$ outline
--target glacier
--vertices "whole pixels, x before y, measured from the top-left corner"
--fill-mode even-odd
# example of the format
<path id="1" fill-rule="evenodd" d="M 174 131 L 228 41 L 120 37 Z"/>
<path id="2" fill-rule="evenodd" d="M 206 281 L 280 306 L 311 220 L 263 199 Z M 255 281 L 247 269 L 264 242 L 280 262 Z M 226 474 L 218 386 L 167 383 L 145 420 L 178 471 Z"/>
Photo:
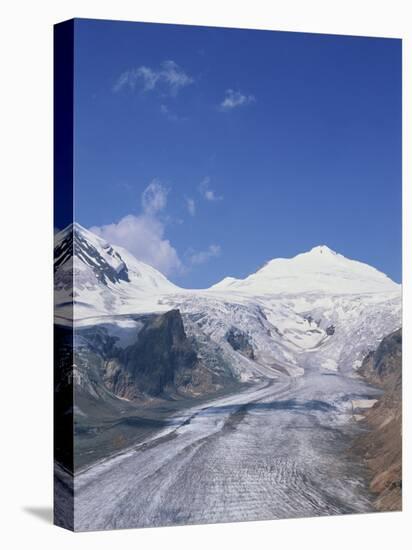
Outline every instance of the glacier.
<path id="1" fill-rule="evenodd" d="M 352 403 L 374 399 L 380 392 L 362 381 L 356 372 L 365 356 L 388 334 L 400 327 L 402 311 L 401 286 L 373 267 L 344 257 L 323 244 L 293 258 L 273 259 L 245 279 L 227 278 L 207 289 L 182 289 L 167 280 L 160 272 L 138 260 L 121 247 L 111 245 L 76 223 L 55 237 L 55 324 L 81 331 L 100 326 L 123 347 L 139 336 L 140 319 L 174 310 L 180 311 L 188 341 L 193 345 L 199 361 L 218 378 L 225 364 L 239 385 L 218 396 L 188 403 L 172 415 L 167 425 L 142 441 L 80 469 L 75 476 L 75 527 L 79 530 L 277 518 L 373 511 L 365 481 L 366 474 L 361 463 L 348 452 L 352 438 L 361 430 Z"/>

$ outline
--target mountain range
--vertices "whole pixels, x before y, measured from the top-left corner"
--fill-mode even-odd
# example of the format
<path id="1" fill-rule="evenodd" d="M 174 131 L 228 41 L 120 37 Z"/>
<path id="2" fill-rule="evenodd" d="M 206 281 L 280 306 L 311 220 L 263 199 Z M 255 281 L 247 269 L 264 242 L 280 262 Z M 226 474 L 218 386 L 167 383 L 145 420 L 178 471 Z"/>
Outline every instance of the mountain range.
<path id="1" fill-rule="evenodd" d="M 324 245 L 315 247 L 309 251 L 287 259 L 281 258 L 269 260 L 260 270 L 243 279 L 228 277 L 207 289 L 201 290 L 187 290 L 175 285 L 156 269 L 135 258 L 125 249 L 108 243 L 76 223 L 57 233 L 55 240 L 55 264 L 57 300 L 56 305 L 58 311 L 64 311 L 64 307 L 73 301 L 77 319 L 89 316 L 94 313 L 98 315 L 113 313 L 134 312 L 149 310 L 163 310 L 162 297 L 166 295 L 189 295 L 225 297 L 235 301 L 254 296 L 293 295 L 305 295 L 316 294 L 326 296 L 386 294 L 399 294 L 401 287 L 384 274 L 364 263 L 348 259 Z M 76 292 L 71 296 L 72 286 Z"/>
<path id="2" fill-rule="evenodd" d="M 273 438 L 282 442 L 287 458 L 293 453 L 300 466 L 289 473 L 292 486 L 299 478 L 293 512 L 300 515 L 302 491 L 312 493 L 318 485 L 318 464 L 352 468 L 352 461 L 340 458 L 343 435 L 359 430 L 353 419 L 353 402 L 370 398 L 381 391 L 365 384 L 361 378 L 366 360 L 379 346 L 383 339 L 401 327 L 401 287 L 371 266 L 346 258 L 323 245 L 289 259 L 273 259 L 245 279 L 227 278 L 207 289 L 184 289 L 175 285 L 157 270 L 134 257 L 125 249 L 111 244 L 76 223 L 55 236 L 55 334 L 56 350 L 55 375 L 59 423 L 66 422 L 66 429 L 56 432 L 56 461 L 67 470 L 81 473 L 86 466 L 100 479 L 100 462 L 111 465 L 111 457 L 128 448 L 150 449 L 152 445 L 170 445 L 178 451 L 186 440 L 209 442 L 207 461 L 215 448 L 213 435 L 222 420 L 224 449 L 229 436 L 237 444 L 236 432 L 247 434 L 246 442 L 256 437 L 247 431 L 257 421 L 257 437 L 267 437 L 264 449 L 273 447 Z M 344 504 L 332 510 L 366 510 L 363 498 L 338 484 L 332 502 L 339 496 Z M 104 476 L 95 496 L 98 510 L 102 509 L 101 488 L 107 486 Z M 66 434 L 71 433 L 74 425 L 74 453 L 68 452 Z M 271 468 L 275 454 L 282 462 L 284 453 L 271 450 L 266 459 Z M 156 453 L 157 460 L 168 456 L 169 451 Z M 261 460 L 260 451 L 249 460 Z M 119 483 L 118 472 L 114 470 L 114 480 Z M 317 482 L 308 488 L 307 479 Z M 353 497 L 355 507 L 347 507 Z M 125 483 L 128 488 L 130 480 L 126 475 Z M 309 431 L 302 431 L 302 421 Z M 314 455 L 313 464 L 306 457 Z"/>
<path id="3" fill-rule="evenodd" d="M 199 347 L 207 339 L 209 345 L 217 345 L 228 358 L 233 375 L 243 380 L 260 376 L 272 376 L 274 371 L 285 370 L 291 374 L 302 373 L 306 367 L 314 366 L 333 371 L 346 371 L 358 368 L 367 352 L 376 348 L 382 338 L 400 327 L 401 286 L 371 266 L 344 257 L 325 246 L 320 246 L 289 259 L 273 259 L 255 273 L 243 279 L 226 278 L 208 289 L 194 290 L 179 288 L 157 270 L 135 258 L 123 248 L 109 244 L 76 223 L 55 235 L 55 307 L 56 323 L 68 324 L 74 319 L 77 327 L 106 322 L 121 324 L 120 316 L 150 314 L 178 310 L 182 316 L 186 334 L 196 341 Z M 237 347 L 242 342 L 250 352 L 241 352 L 233 347 L 233 334 L 237 334 Z"/>

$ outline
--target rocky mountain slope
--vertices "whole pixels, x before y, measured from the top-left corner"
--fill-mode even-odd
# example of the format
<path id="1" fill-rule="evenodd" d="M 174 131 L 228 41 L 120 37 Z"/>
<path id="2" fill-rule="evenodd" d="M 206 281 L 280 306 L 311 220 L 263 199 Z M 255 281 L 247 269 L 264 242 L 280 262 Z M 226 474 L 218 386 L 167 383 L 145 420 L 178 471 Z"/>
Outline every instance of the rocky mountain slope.
<path id="1" fill-rule="evenodd" d="M 135 258 L 123 248 L 111 245 L 76 223 L 69 226 L 55 236 L 54 261 L 55 281 L 55 317 L 62 322 L 66 319 L 79 319 L 113 313 L 163 311 L 167 309 L 158 304 L 160 295 L 180 290 L 157 270 Z"/>
<path id="2" fill-rule="evenodd" d="M 140 399 L 160 397 L 167 398 L 180 395 L 187 396 L 194 394 L 207 393 L 220 386 L 218 381 L 199 358 L 193 344 L 186 335 L 179 310 L 171 310 L 166 313 L 139 315 L 132 318 L 108 320 L 104 323 L 75 329 L 74 353 L 76 381 L 81 388 L 93 395 L 98 394 L 101 386 L 115 395 L 131 401 Z"/>
<path id="3" fill-rule="evenodd" d="M 402 510 L 402 331 L 400 329 L 384 338 L 376 350 L 368 354 L 358 372 L 369 382 L 383 389 L 383 394 L 369 411 L 365 413 L 366 421 L 371 429 L 365 434 L 360 437 L 356 443 L 355 448 L 366 460 L 372 472 L 373 476 L 370 486 L 372 491 L 377 494 L 376 505 L 379 510 L 385 511 Z"/>

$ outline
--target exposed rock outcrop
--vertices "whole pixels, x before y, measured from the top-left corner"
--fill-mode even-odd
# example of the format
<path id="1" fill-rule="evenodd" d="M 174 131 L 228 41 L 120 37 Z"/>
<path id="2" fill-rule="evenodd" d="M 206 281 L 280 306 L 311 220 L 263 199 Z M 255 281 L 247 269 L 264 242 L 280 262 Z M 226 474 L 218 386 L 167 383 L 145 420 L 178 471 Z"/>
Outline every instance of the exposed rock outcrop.
<path id="1" fill-rule="evenodd" d="M 186 397 L 212 393 L 222 386 L 223 381 L 200 360 L 191 341 L 186 334 L 180 311 L 176 309 L 165 313 L 137 316 L 133 319 L 139 326 L 129 338 L 127 344 L 120 342 L 115 329 L 110 324 L 77 330 L 75 340 L 75 358 L 74 375 L 77 391 L 81 390 L 93 398 L 104 398 L 105 393 L 132 401 L 150 398 L 174 398 L 180 395 Z"/>
<path id="2" fill-rule="evenodd" d="M 136 342 L 120 352 L 106 363 L 104 377 L 105 385 L 117 395 L 131 399 L 138 398 L 142 393 L 152 397 L 194 394 L 211 392 L 218 387 L 218 383 L 211 372 L 202 364 L 185 332 L 183 322 L 179 310 L 172 310 L 164 314 L 153 315 L 147 322 L 139 333 Z"/>
<path id="3" fill-rule="evenodd" d="M 402 331 L 400 329 L 384 338 L 377 349 L 365 358 L 359 372 L 369 382 L 382 388 L 384 393 L 371 409 L 366 412 L 365 418 L 371 429 L 356 441 L 355 448 L 365 459 L 373 474 L 369 488 L 378 495 L 375 503 L 378 510 L 383 511 L 390 511 L 401 510 L 402 506 Z"/>
<path id="4" fill-rule="evenodd" d="M 244 332 L 239 329 L 233 327 L 226 333 L 226 338 L 228 342 L 232 347 L 236 351 L 238 351 L 249 358 L 253 360 L 254 358 L 254 351 L 248 335 Z"/>

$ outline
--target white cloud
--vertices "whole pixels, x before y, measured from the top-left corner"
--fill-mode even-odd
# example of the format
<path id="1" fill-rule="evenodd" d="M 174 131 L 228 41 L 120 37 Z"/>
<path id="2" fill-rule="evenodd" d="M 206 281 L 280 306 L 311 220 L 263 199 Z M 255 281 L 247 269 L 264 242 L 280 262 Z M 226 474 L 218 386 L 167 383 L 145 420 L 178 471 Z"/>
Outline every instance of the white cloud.
<path id="1" fill-rule="evenodd" d="M 135 87 L 139 78 L 142 80 L 143 87 L 145 91 L 153 90 L 158 82 L 160 77 L 159 73 L 157 73 L 148 67 L 142 66 L 138 68 L 129 71 L 129 83 L 133 89 Z"/>
<path id="2" fill-rule="evenodd" d="M 142 207 L 144 212 L 149 215 L 153 215 L 165 209 L 167 202 L 167 197 L 168 191 L 157 179 L 153 179 L 149 185 L 145 189 L 142 194 Z"/>
<path id="3" fill-rule="evenodd" d="M 195 199 L 190 198 L 186 197 L 188 198 L 185 198 L 187 210 L 191 216 L 195 216 L 196 212 L 196 204 L 194 200 Z"/>
<path id="4" fill-rule="evenodd" d="M 133 254 L 136 258 L 156 268 L 166 275 L 183 270 L 183 266 L 176 250 L 165 236 L 165 224 L 157 215 L 166 208 L 168 191 L 156 178 L 146 188 L 142 194 L 142 204 L 143 212 L 139 215 L 127 215 L 118 222 L 105 225 L 99 227 L 95 226 L 90 228 L 90 230 L 110 243 L 123 247 Z"/>
<path id="5" fill-rule="evenodd" d="M 168 60 L 161 63 L 159 68 L 155 69 L 145 66 L 130 69 L 121 74 L 113 87 L 113 92 L 118 92 L 125 88 L 129 88 L 132 92 L 138 87 L 147 92 L 160 88 L 163 92 L 167 92 L 173 96 L 177 95 L 180 89 L 194 82 L 194 79 L 190 76 L 173 60 Z"/>
<path id="6" fill-rule="evenodd" d="M 210 177 L 206 176 L 201 182 L 198 189 L 200 193 L 206 200 L 211 201 L 218 201 L 223 199 L 223 197 L 216 194 L 214 190 L 210 188 L 210 181 L 211 181 Z"/>
<path id="7" fill-rule="evenodd" d="M 188 75 L 172 60 L 169 60 L 162 63 L 162 69 L 159 74 L 159 78 L 164 79 L 169 85 L 173 91 L 177 92 L 181 88 L 190 84 L 193 83 L 193 78 Z"/>
<path id="8" fill-rule="evenodd" d="M 220 104 L 220 110 L 226 111 L 245 105 L 255 102 L 255 98 L 252 94 L 246 95 L 239 91 L 236 91 L 232 89 L 228 89 L 225 93 L 225 97 Z"/>
<path id="9" fill-rule="evenodd" d="M 198 265 L 203 264 L 207 262 L 211 259 L 220 256 L 221 252 L 221 247 L 215 244 L 211 244 L 205 251 L 195 252 L 190 253 L 190 257 L 189 257 L 191 265 Z"/>
<path id="10" fill-rule="evenodd" d="M 216 193 L 212 190 L 206 190 L 205 193 L 205 198 L 210 201 L 219 200 L 219 198 L 214 194 Z"/>
<path id="11" fill-rule="evenodd" d="M 191 267 L 203 264 L 221 254 L 221 246 L 212 243 L 206 250 L 198 251 L 191 249 L 185 253 L 185 262 L 183 263 L 179 256 L 177 251 L 166 237 L 165 233 L 168 219 L 164 211 L 167 206 L 168 191 L 158 179 L 153 179 L 144 190 L 141 197 L 142 212 L 137 215 L 130 214 L 123 217 L 117 222 L 104 225 L 91 227 L 90 231 L 112 244 L 123 247 L 138 259 L 154 267 L 167 276 L 174 273 L 185 273 Z M 190 215 L 194 216 L 196 212 L 196 202 L 192 197 L 185 198 L 187 208 Z M 209 178 L 205 178 L 202 183 L 206 184 L 205 192 L 212 190 L 208 189 Z"/>

